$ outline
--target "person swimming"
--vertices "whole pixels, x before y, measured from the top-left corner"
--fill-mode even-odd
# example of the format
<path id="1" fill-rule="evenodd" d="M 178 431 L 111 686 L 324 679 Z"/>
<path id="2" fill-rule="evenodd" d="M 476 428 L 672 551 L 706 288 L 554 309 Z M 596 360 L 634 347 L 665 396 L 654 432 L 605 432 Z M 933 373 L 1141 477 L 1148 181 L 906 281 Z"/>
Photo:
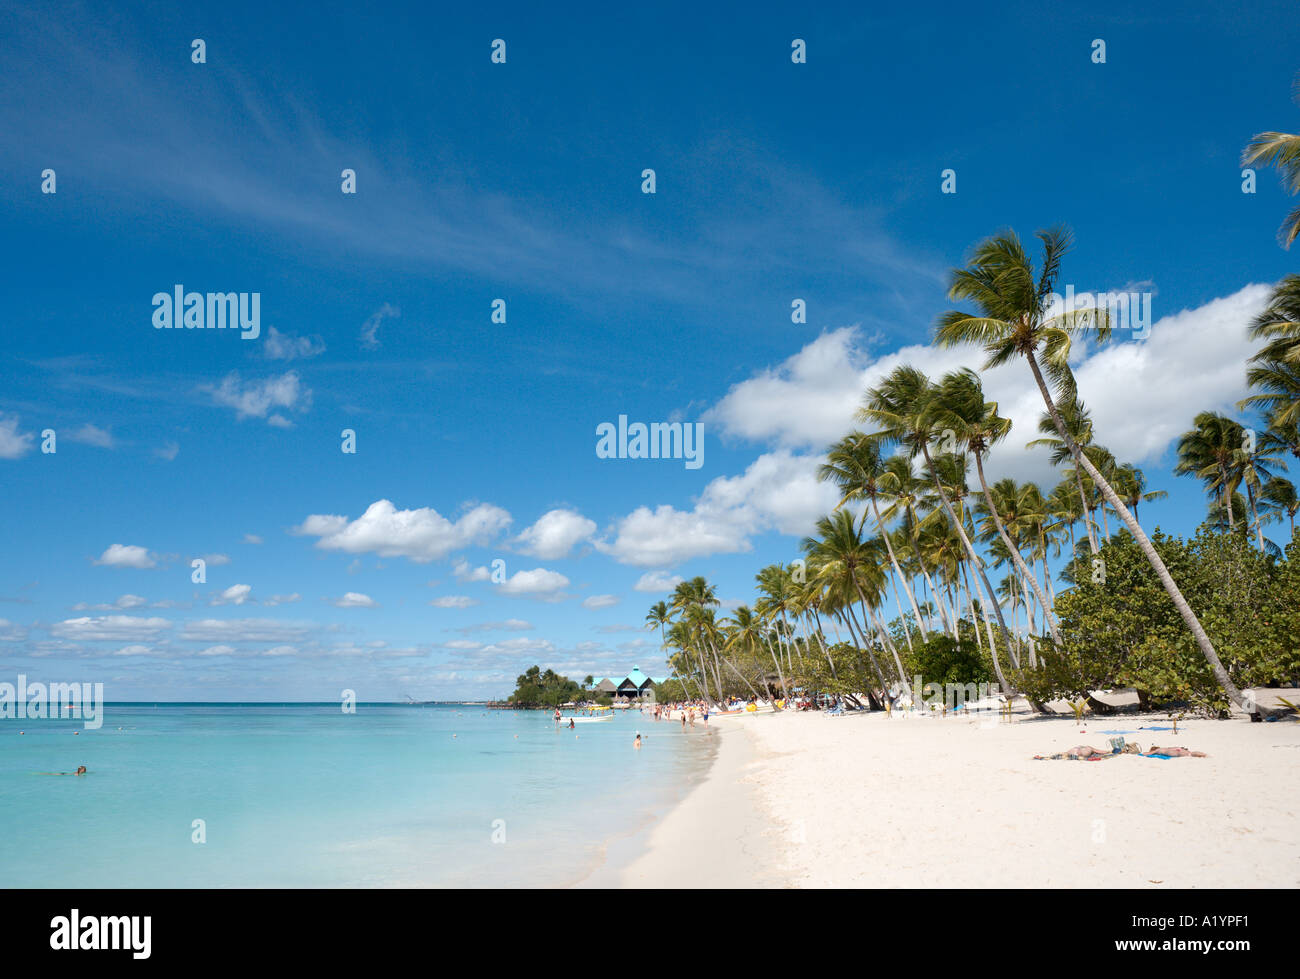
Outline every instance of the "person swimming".
<path id="1" fill-rule="evenodd" d="M 64 776 L 79 776 L 88 774 L 86 766 L 82 765 L 77 768 L 75 772 L 40 772 L 35 774 L 45 775 Z"/>
<path id="2" fill-rule="evenodd" d="M 637 732 L 634 742 L 634 748 L 640 749 L 642 745 L 642 738 L 639 732 Z"/>

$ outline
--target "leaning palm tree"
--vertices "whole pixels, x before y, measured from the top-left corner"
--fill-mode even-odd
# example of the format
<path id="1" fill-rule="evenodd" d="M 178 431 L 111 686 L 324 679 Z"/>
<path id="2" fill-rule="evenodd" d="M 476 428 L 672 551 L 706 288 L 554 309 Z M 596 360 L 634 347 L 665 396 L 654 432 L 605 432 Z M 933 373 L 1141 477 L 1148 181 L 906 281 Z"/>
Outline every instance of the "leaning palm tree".
<path id="1" fill-rule="evenodd" d="M 858 622 L 852 611 L 856 602 L 865 610 L 869 608 L 864 579 L 872 570 L 878 570 L 875 560 L 876 555 L 866 546 L 851 514 L 842 509 L 818 520 L 815 537 L 804 538 L 803 549 L 809 558 L 810 566 L 815 566 L 817 580 L 825 588 L 828 603 L 844 611 L 846 624 L 858 648 L 865 652 L 882 690 L 889 685 L 874 652 L 874 646 L 864 625 Z"/>
<path id="2" fill-rule="evenodd" d="M 1009 435 L 1012 424 L 1010 419 L 998 415 L 998 403 L 985 401 L 981 382 L 975 372 L 965 368 L 947 374 L 937 383 L 934 397 L 928 407 L 933 424 L 941 430 L 951 430 L 960 444 L 973 456 L 988 513 L 1016 571 L 1032 588 L 1043 612 L 1053 640 L 1059 647 L 1061 642 L 1058 625 L 1042 588 L 1025 564 L 1018 545 L 1013 543 L 991 494 L 984 470 L 983 460 L 989 449 Z"/>
<path id="3" fill-rule="evenodd" d="M 1071 396 L 1060 399 L 1057 412 L 1076 445 L 1086 448 L 1092 444 L 1093 428 L 1089 411 L 1074 391 Z M 1039 420 L 1037 428 L 1045 437 L 1028 442 L 1026 447 L 1047 446 L 1051 451 L 1051 461 L 1054 466 L 1058 466 L 1072 455 L 1066 440 L 1057 434 L 1056 422 L 1050 412 L 1045 412 Z M 1091 554 L 1095 557 L 1099 550 L 1092 518 L 1091 494 L 1087 492 L 1081 470 L 1076 467 L 1068 472 L 1072 473 L 1084 508 L 1083 517 Z"/>
<path id="4" fill-rule="evenodd" d="M 1211 640 L 1145 533 L 1118 495 L 1070 435 L 1057 407 L 1052 387 L 1067 400 L 1075 396 L 1076 386 L 1068 359 L 1074 333 L 1095 323 L 1098 343 L 1110 337 L 1108 310 L 1061 310 L 1048 308 L 1062 260 L 1070 245 L 1070 235 L 1063 228 L 1038 233 L 1045 252 L 1038 274 L 1014 232 L 1004 232 L 977 244 L 969 266 L 953 270 L 949 295 L 952 300 L 971 300 L 979 313 L 954 310 L 940 316 L 935 339 L 942 346 L 981 344 L 987 355 L 985 370 L 1024 356 L 1049 413 L 1077 466 L 1081 466 L 1127 526 L 1170 597 L 1227 696 L 1241 707 L 1244 700 L 1219 658 Z"/>
<path id="5" fill-rule="evenodd" d="M 1256 163 L 1277 166 L 1280 170 L 1285 188 L 1292 195 L 1300 193 L 1300 135 L 1277 132 L 1266 132 L 1255 135 L 1242 153 L 1242 166 L 1250 166 Z M 1297 207 L 1285 220 L 1278 234 L 1279 240 L 1287 249 L 1300 233 L 1300 207 Z M 1297 76 L 1296 99 L 1300 103 L 1300 76 Z"/>
<path id="6" fill-rule="evenodd" d="M 873 516 L 877 531 L 885 543 L 890 563 L 909 601 L 923 643 L 927 638 L 926 628 L 913 592 L 901 568 L 879 509 L 879 502 L 887 493 L 892 474 L 881 451 L 880 443 L 859 432 L 854 432 L 842 439 L 828 450 L 826 463 L 819 468 L 818 480 L 833 483 L 842 495 L 836 509 L 849 503 L 866 500 Z M 909 628 L 905 633 L 909 649 L 913 647 Z M 865 509 L 862 517 L 865 524 Z"/>
<path id="7" fill-rule="evenodd" d="M 931 403 L 935 395 L 933 384 L 923 372 L 911 366 L 901 365 L 884 378 L 875 388 L 868 390 L 858 414 L 859 421 L 872 421 L 881 429 L 876 435 L 887 444 L 899 444 L 907 450 L 909 456 L 923 455 L 943 509 L 956 530 L 982 584 L 983 590 L 997 619 L 1000 633 L 1010 646 L 1009 633 L 993 587 L 965 528 L 963 518 L 958 516 L 941 478 L 929 445 L 942 433 L 935 427 Z M 994 659 L 1000 681 L 1005 685 L 1005 680 L 997 663 L 995 646 Z"/>

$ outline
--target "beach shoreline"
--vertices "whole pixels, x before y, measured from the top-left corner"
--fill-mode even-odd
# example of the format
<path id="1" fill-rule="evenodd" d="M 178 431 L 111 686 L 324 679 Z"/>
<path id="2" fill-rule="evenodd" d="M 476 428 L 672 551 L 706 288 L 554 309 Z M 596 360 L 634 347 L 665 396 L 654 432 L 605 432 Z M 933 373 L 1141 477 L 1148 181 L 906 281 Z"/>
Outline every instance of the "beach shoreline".
<path id="1" fill-rule="evenodd" d="M 675 887 L 1061 887 L 1075 888 L 1294 887 L 1300 884 L 1300 841 L 1294 831 L 1300 792 L 1294 775 L 1300 728 L 1294 721 L 1252 725 L 1247 719 L 1181 721 L 1176 735 L 1165 714 L 1075 718 L 1033 716 L 929 717 L 788 712 L 718 720 L 719 752 L 703 780 L 660 820 L 627 839 L 582 886 Z M 1084 743 L 1105 749 L 1111 737 L 1123 737 L 1143 747 L 1180 745 L 1207 753 L 1206 758 L 1118 756 L 1095 762 L 1033 759 Z"/>

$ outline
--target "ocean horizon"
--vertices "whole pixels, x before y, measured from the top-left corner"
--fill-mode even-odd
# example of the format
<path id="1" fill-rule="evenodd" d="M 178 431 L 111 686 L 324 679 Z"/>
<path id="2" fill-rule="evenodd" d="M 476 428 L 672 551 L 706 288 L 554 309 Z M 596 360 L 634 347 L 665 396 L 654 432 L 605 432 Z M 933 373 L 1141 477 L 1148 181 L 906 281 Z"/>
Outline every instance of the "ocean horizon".
<path id="1" fill-rule="evenodd" d="M 562 886 L 578 882 L 602 864 L 606 843 L 634 832 L 669 807 L 705 772 L 717 747 L 703 726 L 684 729 L 628 710 L 608 722 L 557 731 L 547 711 L 486 710 L 482 705 L 357 703 L 355 713 L 342 713 L 338 702 L 106 702 L 102 727 L 87 730 L 79 719 L 8 719 L 0 727 L 0 836 L 8 887 L 387 887 Z M 53 777 L 42 773 L 74 771 L 81 764 L 88 768 L 86 777 Z M 632 748 L 638 730 L 644 747 Z"/>

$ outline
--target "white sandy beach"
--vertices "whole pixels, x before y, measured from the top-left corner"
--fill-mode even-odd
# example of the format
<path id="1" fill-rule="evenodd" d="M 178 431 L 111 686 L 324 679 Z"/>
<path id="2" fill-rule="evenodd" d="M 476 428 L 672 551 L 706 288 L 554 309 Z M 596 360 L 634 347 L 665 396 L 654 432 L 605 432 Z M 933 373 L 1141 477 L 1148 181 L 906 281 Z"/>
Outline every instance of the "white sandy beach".
<path id="1" fill-rule="evenodd" d="M 707 777 L 648 834 L 646 851 L 622 869 L 618 882 L 625 887 L 681 887 L 684 881 L 715 886 L 872 887 L 1294 887 L 1300 884 L 1300 723 L 1185 719 L 1177 733 L 1139 729 L 1171 725 L 1166 715 L 1039 719 L 1021 713 L 1012 720 L 802 713 L 716 719 L 722 749 Z M 1209 757 L 1162 760 L 1127 754 L 1094 762 L 1032 759 L 1082 743 L 1107 748 L 1107 731 L 1124 731 L 1146 751 L 1153 743 L 1205 751 Z"/>

